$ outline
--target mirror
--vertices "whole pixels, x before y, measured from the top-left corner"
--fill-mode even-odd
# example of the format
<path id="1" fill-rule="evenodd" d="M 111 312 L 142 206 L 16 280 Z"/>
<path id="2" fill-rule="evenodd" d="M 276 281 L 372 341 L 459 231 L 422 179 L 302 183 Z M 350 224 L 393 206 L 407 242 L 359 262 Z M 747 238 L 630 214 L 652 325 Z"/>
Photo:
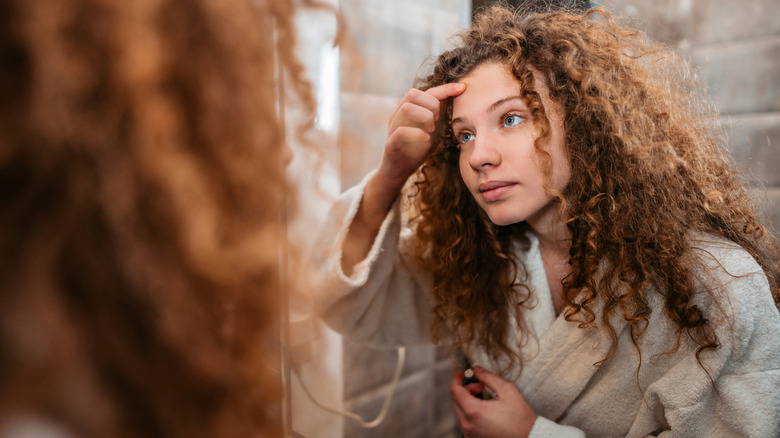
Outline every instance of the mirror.
<path id="1" fill-rule="evenodd" d="M 357 0 L 330 0 L 329 4 L 339 9 L 345 24 L 346 40 L 341 47 L 333 48 L 337 25 L 334 13 L 322 10 L 306 10 L 298 15 L 299 55 L 305 65 L 317 98 L 317 119 L 312 136 L 324 153 L 319 158 L 298 147 L 287 174 L 301 188 L 296 219 L 289 224 L 290 241 L 306 250 L 315 238 L 312 231 L 318 228 L 334 198 L 343 190 L 356 184 L 379 163 L 386 136 L 387 119 L 410 87 L 426 58 L 443 50 L 449 36 L 463 28 L 470 19 L 472 2 L 465 0 L 426 2 L 388 2 Z M 405 352 L 374 349 L 349 343 L 312 316 L 311 296 L 289 296 L 285 329 L 286 424 L 288 436 L 310 438 L 376 436 L 438 436 L 438 431 L 455 431 L 456 421 L 449 408 L 447 389 L 452 373 L 449 358 L 434 347 L 407 348 Z M 286 120 L 297 120 L 288 106 Z M 394 390 L 393 377 L 398 371 L 399 378 Z M 319 174 L 313 178 L 311 168 Z"/>

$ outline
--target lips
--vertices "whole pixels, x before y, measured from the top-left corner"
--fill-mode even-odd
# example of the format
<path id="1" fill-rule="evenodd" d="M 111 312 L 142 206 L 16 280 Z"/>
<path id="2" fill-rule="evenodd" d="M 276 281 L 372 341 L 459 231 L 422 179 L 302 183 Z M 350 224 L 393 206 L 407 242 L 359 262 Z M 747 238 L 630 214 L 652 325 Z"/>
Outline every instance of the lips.
<path id="1" fill-rule="evenodd" d="M 490 182 L 479 184 L 478 190 L 486 202 L 493 202 L 498 200 L 516 184 L 512 182 L 498 181 L 490 181 Z"/>

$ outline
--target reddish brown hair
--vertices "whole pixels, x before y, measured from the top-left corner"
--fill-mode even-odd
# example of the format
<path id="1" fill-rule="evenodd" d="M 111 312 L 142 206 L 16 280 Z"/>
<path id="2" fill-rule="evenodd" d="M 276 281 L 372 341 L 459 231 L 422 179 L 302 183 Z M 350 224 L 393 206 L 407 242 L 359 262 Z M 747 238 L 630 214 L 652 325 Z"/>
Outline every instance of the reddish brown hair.
<path id="1" fill-rule="evenodd" d="M 280 388 L 277 324 L 280 281 L 277 263 L 284 233 L 279 218 L 290 192 L 284 179 L 284 143 L 277 113 L 275 76 L 284 71 L 288 85 L 314 115 L 311 93 L 294 56 L 293 0 L 49 0 L 43 1 L 9 0 L 0 3 L 0 264 L 0 427 L 17 418 L 45 419 L 84 437 L 236 437 L 281 435 Z"/>

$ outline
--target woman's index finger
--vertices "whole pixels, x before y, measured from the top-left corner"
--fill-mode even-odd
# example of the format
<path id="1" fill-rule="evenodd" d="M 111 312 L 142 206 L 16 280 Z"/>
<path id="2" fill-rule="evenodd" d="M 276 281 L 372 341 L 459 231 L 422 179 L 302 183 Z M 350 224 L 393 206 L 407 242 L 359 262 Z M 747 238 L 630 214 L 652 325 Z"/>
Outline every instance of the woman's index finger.
<path id="1" fill-rule="evenodd" d="M 462 83 L 449 83 L 430 88 L 426 92 L 440 101 L 442 101 L 450 97 L 454 97 L 460 95 L 465 91 L 466 85 Z"/>

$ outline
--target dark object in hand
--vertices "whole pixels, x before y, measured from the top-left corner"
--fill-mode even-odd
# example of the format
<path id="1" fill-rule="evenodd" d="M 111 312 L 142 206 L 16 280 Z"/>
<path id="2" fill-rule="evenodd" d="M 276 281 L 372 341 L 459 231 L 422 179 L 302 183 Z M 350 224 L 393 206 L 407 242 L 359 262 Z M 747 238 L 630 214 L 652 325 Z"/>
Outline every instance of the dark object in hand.
<path id="1" fill-rule="evenodd" d="M 464 377 L 462 380 L 462 386 L 465 386 L 471 383 L 479 383 L 479 381 L 476 377 L 472 368 L 469 368 L 464 371 Z"/>

